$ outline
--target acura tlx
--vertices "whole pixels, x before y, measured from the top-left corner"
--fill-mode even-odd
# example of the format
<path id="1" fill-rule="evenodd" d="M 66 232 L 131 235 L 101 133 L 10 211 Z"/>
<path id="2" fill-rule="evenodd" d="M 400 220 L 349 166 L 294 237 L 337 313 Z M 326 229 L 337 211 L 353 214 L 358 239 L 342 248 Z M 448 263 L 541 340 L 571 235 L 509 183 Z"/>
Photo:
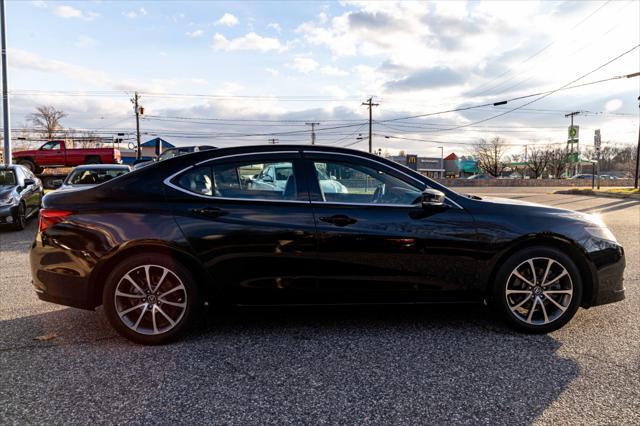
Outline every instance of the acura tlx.
<path id="1" fill-rule="evenodd" d="M 183 332 L 205 304 L 214 307 L 224 303 L 244 305 L 483 302 L 496 309 L 510 326 L 522 332 L 546 333 L 564 326 L 580 309 L 623 300 L 624 251 L 608 228 L 595 216 L 535 204 L 459 194 L 403 166 L 377 156 L 353 150 L 321 146 L 281 145 L 226 148 L 196 152 L 158 162 L 85 190 L 53 192 L 44 197 L 39 226 L 30 254 L 33 283 L 40 300 L 91 310 L 101 305 L 110 323 L 123 336 L 145 345 L 169 341 Z"/>

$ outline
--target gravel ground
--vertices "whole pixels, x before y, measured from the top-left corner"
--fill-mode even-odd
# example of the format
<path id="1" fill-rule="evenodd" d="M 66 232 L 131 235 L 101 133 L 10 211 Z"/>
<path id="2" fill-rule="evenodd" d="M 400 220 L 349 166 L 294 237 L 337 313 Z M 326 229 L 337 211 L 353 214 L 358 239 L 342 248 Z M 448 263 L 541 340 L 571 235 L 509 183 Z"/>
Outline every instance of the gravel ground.
<path id="1" fill-rule="evenodd" d="M 599 212 L 627 251 L 626 301 L 581 311 L 564 329 L 545 336 L 530 336 L 513 333 L 482 308 L 471 306 L 236 310 L 207 319 L 181 341 L 162 347 L 136 346 L 115 335 L 102 315 L 40 302 L 31 289 L 27 253 L 37 226 L 33 221 L 25 232 L 0 232 L 0 423 L 78 424 L 97 423 L 222 423 L 245 424 L 284 423 L 345 423 L 586 424 L 640 424 L 640 280 L 640 202 L 580 196 L 550 194 L 552 188 L 464 188 L 464 192 L 504 196 L 584 211 Z"/>

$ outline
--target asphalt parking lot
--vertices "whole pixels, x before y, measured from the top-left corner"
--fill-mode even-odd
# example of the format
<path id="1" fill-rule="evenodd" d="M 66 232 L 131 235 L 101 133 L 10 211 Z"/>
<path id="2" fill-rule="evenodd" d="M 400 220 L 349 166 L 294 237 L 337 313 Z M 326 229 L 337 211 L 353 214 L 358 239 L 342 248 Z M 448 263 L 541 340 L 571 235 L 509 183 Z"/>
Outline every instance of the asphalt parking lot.
<path id="1" fill-rule="evenodd" d="M 163 347 L 139 347 L 114 334 L 99 309 L 97 313 L 67 308 L 39 301 L 31 288 L 27 252 L 37 226 L 33 220 L 23 232 L 0 232 L 0 423 L 161 423 L 222 423 L 245 424 L 284 423 L 374 423 L 593 424 L 640 424 L 640 201 L 552 194 L 550 188 L 466 188 L 463 192 L 507 197 L 600 214 L 627 251 L 626 301 L 581 311 L 561 330 L 545 336 L 517 335 L 481 307 L 471 306 L 241 310 L 211 316 L 183 339 Z"/>

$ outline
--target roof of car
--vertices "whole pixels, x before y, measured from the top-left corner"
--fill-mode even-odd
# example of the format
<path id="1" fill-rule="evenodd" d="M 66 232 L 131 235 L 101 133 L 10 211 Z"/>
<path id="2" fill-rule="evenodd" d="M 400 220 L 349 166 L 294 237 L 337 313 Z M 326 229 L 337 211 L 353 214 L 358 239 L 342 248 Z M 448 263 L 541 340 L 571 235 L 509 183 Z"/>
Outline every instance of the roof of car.
<path id="1" fill-rule="evenodd" d="M 96 169 L 122 169 L 129 170 L 132 168 L 128 165 L 118 164 L 83 164 L 85 165 L 80 165 L 75 167 L 75 170 Z"/>

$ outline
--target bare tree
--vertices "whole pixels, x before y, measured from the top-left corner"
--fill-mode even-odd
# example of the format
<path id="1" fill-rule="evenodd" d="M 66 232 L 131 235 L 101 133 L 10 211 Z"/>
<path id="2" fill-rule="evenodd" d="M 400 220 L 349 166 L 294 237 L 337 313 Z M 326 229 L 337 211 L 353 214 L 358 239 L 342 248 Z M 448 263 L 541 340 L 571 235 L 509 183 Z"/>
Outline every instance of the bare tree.
<path id="1" fill-rule="evenodd" d="M 507 150 L 507 146 L 504 139 L 497 137 L 495 137 L 489 140 L 481 139 L 474 147 L 474 155 L 478 162 L 478 166 L 483 172 L 495 177 L 498 177 L 507 166 L 506 162 L 502 160 L 505 156 Z"/>
<path id="2" fill-rule="evenodd" d="M 536 179 L 543 176 L 544 172 L 548 165 L 550 160 L 550 156 L 551 148 L 544 146 L 533 146 L 528 150 L 527 167 L 531 174 L 533 178 Z"/>
<path id="3" fill-rule="evenodd" d="M 549 150 L 548 169 L 551 175 L 555 178 L 560 178 L 564 174 L 567 169 L 567 153 L 565 148 L 561 147 L 556 147 Z"/>
<path id="4" fill-rule="evenodd" d="M 36 112 L 29 115 L 29 119 L 33 124 L 36 127 L 40 129 L 44 137 L 49 140 L 53 139 L 57 131 L 63 127 L 59 121 L 67 115 L 67 114 L 60 110 L 58 110 L 52 106 L 42 105 L 37 107 L 36 108 Z"/>

